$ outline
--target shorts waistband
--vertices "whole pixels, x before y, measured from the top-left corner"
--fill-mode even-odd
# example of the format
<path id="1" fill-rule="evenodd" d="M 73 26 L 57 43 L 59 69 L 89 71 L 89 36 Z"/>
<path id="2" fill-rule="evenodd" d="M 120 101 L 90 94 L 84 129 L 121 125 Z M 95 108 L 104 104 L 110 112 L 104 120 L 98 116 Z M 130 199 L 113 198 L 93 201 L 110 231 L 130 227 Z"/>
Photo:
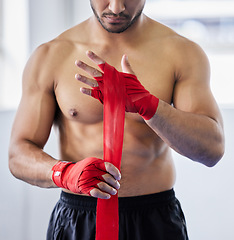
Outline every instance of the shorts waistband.
<path id="1" fill-rule="evenodd" d="M 171 189 L 166 191 L 152 194 L 144 195 L 129 197 L 119 197 L 119 210 L 132 209 L 138 209 L 142 207 L 143 208 L 159 205 L 168 204 L 168 202 L 173 201 L 175 198 L 175 194 L 174 189 Z M 86 196 L 76 195 L 68 193 L 62 191 L 60 197 L 60 202 L 72 208 L 79 208 L 92 210 L 96 210 L 97 200 L 97 199 L 92 197 Z"/>

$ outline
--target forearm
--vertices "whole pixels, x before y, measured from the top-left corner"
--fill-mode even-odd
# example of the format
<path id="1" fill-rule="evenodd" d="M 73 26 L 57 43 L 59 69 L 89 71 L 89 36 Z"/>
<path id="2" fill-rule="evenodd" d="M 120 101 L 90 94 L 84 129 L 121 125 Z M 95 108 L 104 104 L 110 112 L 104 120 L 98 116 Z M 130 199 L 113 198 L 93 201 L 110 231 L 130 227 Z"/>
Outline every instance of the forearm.
<path id="1" fill-rule="evenodd" d="M 150 120 L 146 121 L 149 126 L 172 148 L 176 151 L 185 156 L 193 160 L 204 164 L 208 166 L 213 166 L 219 161 L 223 154 L 224 150 L 224 143 L 223 130 L 221 124 L 209 117 L 202 115 L 185 112 L 178 110 L 174 108 L 168 104 L 160 100 L 158 108 L 156 114 Z"/>
<path id="2" fill-rule="evenodd" d="M 30 184 L 45 188 L 57 187 L 52 180 L 52 170 L 51 170 L 53 166 L 57 161 L 53 158 L 47 154 L 39 147 L 33 143 L 29 141 L 25 140 L 21 140 L 20 142 L 16 143 L 11 143 L 9 150 L 9 167 L 11 172 L 15 177 L 24 181 Z"/>

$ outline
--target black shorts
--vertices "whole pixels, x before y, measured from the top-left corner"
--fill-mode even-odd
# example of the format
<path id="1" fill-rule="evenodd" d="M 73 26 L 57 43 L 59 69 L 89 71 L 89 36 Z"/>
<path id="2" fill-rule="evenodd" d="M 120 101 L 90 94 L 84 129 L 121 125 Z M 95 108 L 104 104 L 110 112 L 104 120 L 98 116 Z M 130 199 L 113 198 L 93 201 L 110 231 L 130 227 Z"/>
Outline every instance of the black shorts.
<path id="1" fill-rule="evenodd" d="M 119 240 L 186 240 L 188 239 L 184 215 L 181 209 L 179 201 L 177 200 L 173 189 L 165 192 L 141 196 L 119 198 Z M 47 233 L 47 240 L 95 240 L 96 216 L 96 207 L 97 201 L 95 198 L 83 196 L 79 196 L 62 192 L 59 200 L 55 207 L 51 216 Z"/>

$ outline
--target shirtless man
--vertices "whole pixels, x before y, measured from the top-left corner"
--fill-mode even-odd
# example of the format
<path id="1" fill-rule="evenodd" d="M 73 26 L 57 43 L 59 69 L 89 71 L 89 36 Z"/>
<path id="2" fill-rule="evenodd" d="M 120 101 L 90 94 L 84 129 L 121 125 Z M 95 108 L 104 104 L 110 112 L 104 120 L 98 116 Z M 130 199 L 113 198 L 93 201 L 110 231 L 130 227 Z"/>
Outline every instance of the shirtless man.
<path id="1" fill-rule="evenodd" d="M 14 176 L 28 183 L 45 188 L 57 187 L 52 178 L 52 168 L 61 161 L 80 162 L 89 157 L 103 158 L 103 105 L 97 100 L 88 95 L 92 94 L 89 87 L 98 86 L 93 77 L 100 76 L 101 71 L 96 65 L 105 61 L 116 68 L 119 72 L 134 73 L 144 87 L 159 99 L 157 111 L 151 119 L 145 121 L 138 113 L 126 113 L 123 151 L 121 173 L 110 163 L 105 163 L 106 172 L 103 176 L 103 181 L 89 192 L 92 197 L 70 191 L 69 186 L 62 190 L 61 198 L 54 211 L 50 222 L 47 239 L 71 239 L 95 239 L 95 208 L 96 198 L 110 198 L 119 188 L 120 206 L 120 239 L 188 239 L 182 211 L 173 191 L 176 175 L 170 148 L 194 161 L 199 162 L 209 167 L 214 166 L 222 157 L 224 150 L 224 141 L 222 117 L 209 86 L 210 71 L 207 57 L 199 46 L 176 33 L 167 27 L 149 18 L 141 12 L 146 0 L 90 0 L 94 14 L 87 20 L 63 33 L 55 39 L 37 48 L 27 63 L 23 76 L 23 94 L 13 126 L 9 152 L 9 167 Z M 55 159 L 43 151 L 53 124 L 58 127 L 60 144 L 60 160 Z M 133 203 L 135 207 L 134 211 L 125 211 L 128 207 L 134 208 Z"/>

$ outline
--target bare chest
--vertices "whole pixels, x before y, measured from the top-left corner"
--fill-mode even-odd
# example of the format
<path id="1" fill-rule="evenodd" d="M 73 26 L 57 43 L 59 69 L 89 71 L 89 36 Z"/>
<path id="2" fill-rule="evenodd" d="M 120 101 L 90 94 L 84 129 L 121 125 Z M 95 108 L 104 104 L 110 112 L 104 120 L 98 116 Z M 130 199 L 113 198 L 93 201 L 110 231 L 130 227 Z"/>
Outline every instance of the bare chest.
<path id="1" fill-rule="evenodd" d="M 80 92 L 80 87 L 87 87 L 85 84 L 80 82 L 75 79 L 75 74 L 78 73 L 88 76 L 85 72 L 76 67 L 74 63 L 77 58 L 95 67 L 96 67 L 85 55 L 79 53 L 68 58 L 61 67 L 57 76 L 57 84 L 55 92 L 56 98 L 62 115 L 66 118 L 83 123 L 92 124 L 102 121 L 103 109 L 102 104 L 97 100 Z M 146 89 L 159 98 L 169 103 L 172 101 L 173 89 L 175 81 L 174 78 L 174 71 L 173 67 L 167 59 L 163 56 L 155 58 L 140 55 L 131 54 L 131 51 L 128 55 L 132 68 L 139 80 Z M 122 56 L 121 54 L 111 55 L 106 55 L 101 57 L 114 66 L 118 71 L 122 71 L 120 62 Z"/>

